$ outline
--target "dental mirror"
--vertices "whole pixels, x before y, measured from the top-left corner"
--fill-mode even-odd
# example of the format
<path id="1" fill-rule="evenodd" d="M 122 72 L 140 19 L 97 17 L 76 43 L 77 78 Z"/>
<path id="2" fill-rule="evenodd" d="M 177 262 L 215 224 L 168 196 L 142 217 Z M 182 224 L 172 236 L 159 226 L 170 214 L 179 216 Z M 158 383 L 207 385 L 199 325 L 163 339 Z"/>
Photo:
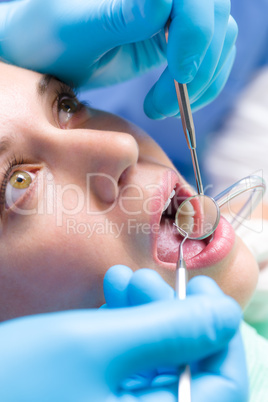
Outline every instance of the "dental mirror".
<path id="1" fill-rule="evenodd" d="M 201 240 L 206 238 L 210 236 L 216 229 L 219 222 L 220 216 L 220 212 L 219 207 L 215 200 L 211 197 L 203 194 L 199 194 L 188 198 L 182 202 L 182 203 L 178 208 L 175 218 L 175 222 L 178 230 L 182 236 L 185 236 L 185 231 L 187 233 L 189 239 Z"/>

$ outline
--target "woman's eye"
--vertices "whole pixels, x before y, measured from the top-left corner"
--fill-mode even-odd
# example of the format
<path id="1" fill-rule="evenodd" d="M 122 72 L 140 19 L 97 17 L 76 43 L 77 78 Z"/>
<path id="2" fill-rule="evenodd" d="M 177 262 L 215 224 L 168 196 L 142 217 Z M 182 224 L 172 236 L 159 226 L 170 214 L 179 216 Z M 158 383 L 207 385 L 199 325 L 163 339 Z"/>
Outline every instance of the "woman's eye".
<path id="1" fill-rule="evenodd" d="M 32 173 L 27 171 L 19 170 L 13 173 L 9 179 L 8 183 L 7 183 L 5 195 L 6 199 L 6 208 L 10 208 L 13 204 L 17 202 L 22 195 L 27 191 L 32 182 L 36 175 Z"/>
<path id="2" fill-rule="evenodd" d="M 61 98 L 58 102 L 58 117 L 60 126 L 65 126 L 63 125 L 67 124 L 74 114 L 78 112 L 81 108 L 81 104 L 79 102 L 76 98 L 64 97 L 65 98 Z"/>

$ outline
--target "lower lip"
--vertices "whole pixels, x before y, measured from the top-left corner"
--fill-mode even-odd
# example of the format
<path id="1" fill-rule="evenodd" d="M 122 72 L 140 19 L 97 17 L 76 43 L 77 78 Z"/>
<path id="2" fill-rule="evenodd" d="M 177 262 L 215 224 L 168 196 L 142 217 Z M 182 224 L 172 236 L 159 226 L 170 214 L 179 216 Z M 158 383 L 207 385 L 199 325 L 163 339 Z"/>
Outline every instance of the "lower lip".
<path id="1" fill-rule="evenodd" d="M 231 225 L 223 218 L 221 218 L 212 240 L 208 243 L 204 240 L 186 240 L 184 244 L 184 257 L 187 262 L 187 269 L 199 269 L 211 266 L 216 264 L 225 258 L 229 253 L 233 247 L 235 240 L 235 233 Z M 175 228 L 172 228 L 172 222 L 170 222 L 170 229 L 167 234 L 160 230 L 160 231 L 157 241 L 157 247 L 155 247 L 155 253 L 157 254 L 155 258 L 160 264 L 170 268 L 170 264 L 176 264 L 178 257 L 178 249 L 182 239 Z"/>

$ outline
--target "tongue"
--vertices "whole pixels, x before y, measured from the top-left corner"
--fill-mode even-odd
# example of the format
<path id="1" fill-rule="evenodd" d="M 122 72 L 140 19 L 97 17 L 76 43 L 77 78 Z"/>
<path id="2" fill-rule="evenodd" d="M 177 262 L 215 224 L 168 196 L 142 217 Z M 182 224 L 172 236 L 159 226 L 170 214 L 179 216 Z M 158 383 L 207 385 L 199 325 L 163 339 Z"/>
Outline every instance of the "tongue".
<path id="1" fill-rule="evenodd" d="M 158 257 L 162 262 L 176 263 L 178 258 L 179 246 L 182 240 L 182 238 L 173 224 L 172 221 L 167 218 L 161 220 L 158 239 L 157 240 L 157 249 Z M 195 256 L 201 252 L 206 246 L 205 241 L 201 240 L 186 240 L 183 246 L 184 257 L 186 261 L 187 260 Z"/>

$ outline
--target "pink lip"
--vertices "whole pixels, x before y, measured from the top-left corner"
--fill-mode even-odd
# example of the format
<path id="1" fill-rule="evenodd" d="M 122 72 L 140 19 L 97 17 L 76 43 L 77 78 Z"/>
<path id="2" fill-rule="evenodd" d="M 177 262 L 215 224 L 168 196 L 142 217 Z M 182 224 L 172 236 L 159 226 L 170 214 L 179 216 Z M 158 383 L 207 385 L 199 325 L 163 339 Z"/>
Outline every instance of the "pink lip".
<path id="1" fill-rule="evenodd" d="M 150 208 L 150 212 L 152 215 L 151 224 L 159 223 L 165 203 L 170 195 L 172 191 L 175 187 L 179 188 L 181 196 L 188 197 L 192 196 L 193 192 L 190 187 L 179 174 L 178 174 L 173 170 L 169 169 L 164 176 L 161 188 L 156 192 L 154 200 L 151 204 Z"/>
<path id="2" fill-rule="evenodd" d="M 235 240 L 235 233 L 231 225 L 223 218 L 221 218 L 212 240 L 208 243 L 205 244 L 200 241 L 196 241 L 192 248 L 196 248 L 197 252 L 189 252 L 188 259 L 186 254 L 187 268 L 190 269 L 199 269 L 215 265 L 227 256 L 233 247 Z M 164 178 L 160 201 L 159 200 L 152 206 L 152 210 L 157 211 L 161 211 L 157 214 L 153 214 L 151 222 L 154 225 L 159 225 L 162 213 L 162 210 L 168 197 L 175 186 L 182 183 L 182 179 L 173 171 L 169 171 Z M 157 240 L 159 235 L 154 229 L 153 233 L 152 244 L 153 255 L 156 262 L 167 269 L 175 269 L 176 267 L 175 261 L 178 259 L 178 251 L 181 239 L 179 235 L 173 238 L 173 245 L 174 250 L 171 250 L 170 255 L 165 261 L 161 261 L 158 257 L 157 246 Z M 183 196 L 191 196 L 192 194 L 189 187 L 183 191 Z M 188 250 L 191 249 L 191 240 L 186 240 L 185 245 L 188 241 Z"/>
<path id="3" fill-rule="evenodd" d="M 222 216 L 213 237 L 213 238 L 201 252 L 192 258 L 187 261 L 187 269 L 198 269 L 208 267 L 216 264 L 225 258 L 230 252 L 234 244 L 235 240 L 235 234 L 234 230 L 230 224 Z"/>

